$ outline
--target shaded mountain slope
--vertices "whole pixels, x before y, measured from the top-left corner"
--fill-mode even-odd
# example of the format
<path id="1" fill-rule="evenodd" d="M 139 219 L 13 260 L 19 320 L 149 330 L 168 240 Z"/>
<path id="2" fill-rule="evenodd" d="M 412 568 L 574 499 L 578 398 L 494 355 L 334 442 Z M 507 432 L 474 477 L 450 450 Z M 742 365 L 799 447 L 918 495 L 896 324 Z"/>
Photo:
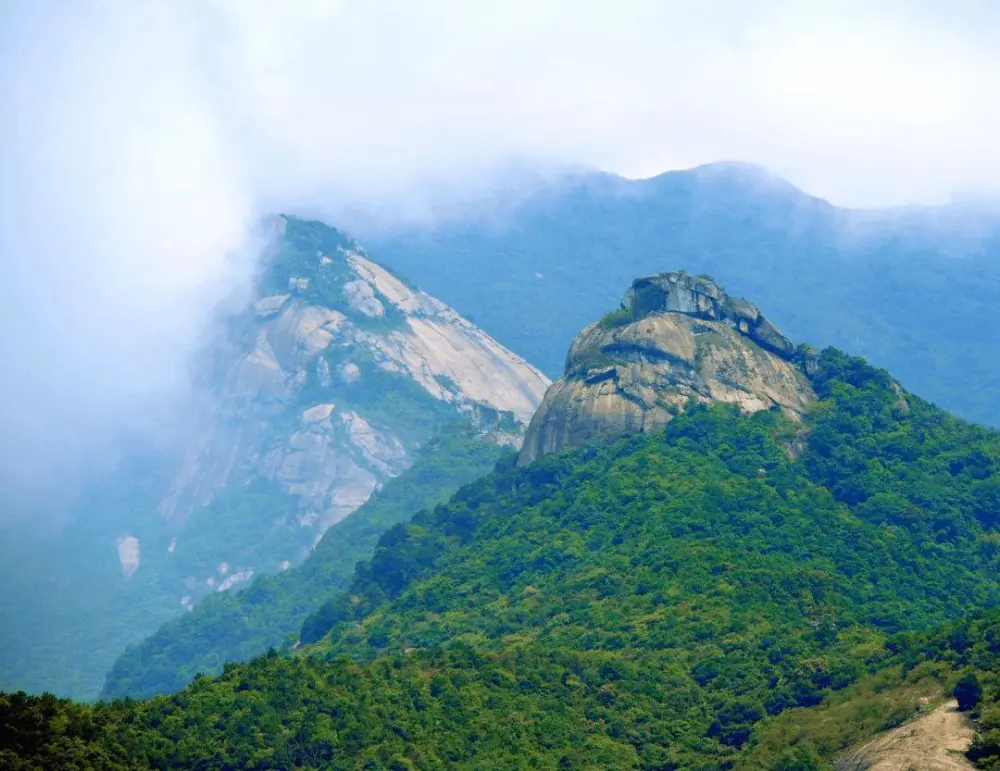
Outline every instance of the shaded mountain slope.
<path id="1" fill-rule="evenodd" d="M 64 531 L 30 537 L 5 527 L 2 559 L 7 590 L 2 603 L 5 622 L 0 629 L 0 686 L 53 691 L 82 698 L 97 696 L 108 669 L 124 648 L 208 597 L 302 562 L 329 526 L 350 515 L 384 484 L 412 466 L 427 443 L 455 424 L 470 426 L 486 443 L 516 444 L 548 382 L 544 376 L 440 301 L 411 287 L 376 263 L 347 235 L 320 222 L 275 217 L 255 301 L 225 320 L 221 340 L 212 340 L 195 368 L 200 386 L 198 403 L 176 417 L 179 438 L 172 446 L 152 448 L 135 440 L 120 467 L 95 483 L 70 514 Z"/>

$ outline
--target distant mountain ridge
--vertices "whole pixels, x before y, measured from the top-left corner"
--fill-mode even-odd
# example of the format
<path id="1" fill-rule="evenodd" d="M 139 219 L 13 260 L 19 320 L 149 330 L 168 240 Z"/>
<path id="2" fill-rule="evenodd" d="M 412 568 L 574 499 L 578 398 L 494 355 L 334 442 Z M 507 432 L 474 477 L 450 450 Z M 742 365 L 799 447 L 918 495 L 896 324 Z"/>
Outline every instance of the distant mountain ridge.
<path id="1" fill-rule="evenodd" d="M 768 310 L 768 316 L 793 339 L 849 350 L 891 370 L 906 387 L 972 420 L 1000 426 L 1000 361 L 993 355 L 998 337 L 984 320 L 1000 316 L 1000 215 L 995 211 L 958 206 L 871 210 L 839 209 L 750 164 L 720 163 L 639 180 L 577 170 L 510 180 L 494 197 L 424 224 L 388 226 L 385 222 L 346 221 L 390 267 L 419 278 L 420 285 L 468 315 L 498 339 L 555 377 L 561 374 L 564 354 L 576 333 L 617 303 L 619 287 L 668 266 L 714 276 L 734 294 L 752 298 Z"/>

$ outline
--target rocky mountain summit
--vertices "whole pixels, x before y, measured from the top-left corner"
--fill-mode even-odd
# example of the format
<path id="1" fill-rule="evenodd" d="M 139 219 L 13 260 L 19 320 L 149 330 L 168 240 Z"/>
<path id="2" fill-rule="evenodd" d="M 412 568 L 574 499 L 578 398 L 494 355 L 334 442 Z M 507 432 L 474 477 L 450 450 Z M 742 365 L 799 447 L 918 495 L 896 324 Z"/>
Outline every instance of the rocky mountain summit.
<path id="1" fill-rule="evenodd" d="M 582 443 L 598 435 L 616 436 L 661 428 L 691 401 L 734 403 L 748 413 L 776 407 L 794 418 L 816 397 L 806 375 L 814 365 L 814 356 L 795 347 L 751 302 L 729 296 L 712 279 L 672 272 L 636 279 L 623 298 L 620 308 L 582 331 L 570 347 L 563 376 L 551 386 L 530 425 L 518 460 L 521 465 L 561 448 Z"/>

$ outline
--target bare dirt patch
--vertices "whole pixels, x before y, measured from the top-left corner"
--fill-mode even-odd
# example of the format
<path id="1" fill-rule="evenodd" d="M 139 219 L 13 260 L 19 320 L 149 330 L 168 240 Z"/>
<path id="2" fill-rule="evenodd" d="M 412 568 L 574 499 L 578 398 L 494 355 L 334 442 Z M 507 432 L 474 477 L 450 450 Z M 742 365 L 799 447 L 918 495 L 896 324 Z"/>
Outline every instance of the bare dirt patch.
<path id="1" fill-rule="evenodd" d="M 958 711 L 956 701 L 949 701 L 903 725 L 882 734 L 840 758 L 836 764 L 837 771 L 974 771 L 974 767 L 964 755 L 973 740 L 974 728 L 966 716 Z"/>

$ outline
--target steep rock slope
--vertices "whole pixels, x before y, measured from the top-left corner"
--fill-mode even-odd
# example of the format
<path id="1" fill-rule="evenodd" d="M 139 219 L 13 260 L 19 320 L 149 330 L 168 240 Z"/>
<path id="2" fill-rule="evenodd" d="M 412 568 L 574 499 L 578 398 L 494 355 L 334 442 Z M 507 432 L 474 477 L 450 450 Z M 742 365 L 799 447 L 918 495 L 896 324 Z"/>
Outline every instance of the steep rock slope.
<path id="1" fill-rule="evenodd" d="M 811 367 L 809 354 L 797 350 L 749 301 L 729 297 L 713 280 L 674 272 L 635 280 L 626 294 L 620 309 L 582 331 L 570 348 L 563 377 L 551 386 L 530 425 L 518 462 L 526 465 L 542 455 L 604 435 L 613 437 L 661 428 L 689 403 L 722 402 L 736 404 L 747 413 L 777 407 L 794 419 L 816 397 L 801 367 Z"/>
<path id="2" fill-rule="evenodd" d="M 259 298 L 243 316 L 233 321 L 229 354 L 217 361 L 214 413 L 193 443 L 158 510 L 175 534 L 169 546 L 172 556 L 190 569 L 180 601 L 187 607 L 206 587 L 219 591 L 262 572 L 277 572 L 300 562 L 329 526 L 347 517 L 387 481 L 408 468 L 424 443 L 452 421 L 475 425 L 487 441 L 515 444 L 549 383 L 537 370 L 437 300 L 412 288 L 369 259 L 355 242 L 324 224 L 280 216 L 274 220 L 275 240 Z M 264 491 L 281 506 L 260 508 Z M 217 538 L 220 527 L 228 529 L 225 541 Z"/>
<path id="3" fill-rule="evenodd" d="M 462 415 L 486 428 L 516 435 L 518 424 L 526 424 L 543 395 L 548 379 L 435 298 L 413 289 L 366 257 L 358 245 L 320 223 L 281 218 L 276 223 L 281 244 L 263 288 L 284 291 L 258 299 L 240 325 L 240 340 L 221 382 L 216 421 L 199 437 L 160 508 L 165 517 L 182 521 L 212 501 L 217 490 L 254 476 L 272 480 L 300 501 L 299 523 L 321 531 L 356 509 L 380 484 L 409 466 L 412 453 L 448 415 Z"/>
<path id="4" fill-rule="evenodd" d="M 198 541 L 197 560 L 186 586 L 226 588 L 257 573 L 281 570 L 299 562 L 330 526 L 352 513 L 384 483 L 410 466 L 418 449 L 448 421 L 471 422 L 493 441 L 517 443 L 548 382 L 538 371 L 434 298 L 412 288 L 369 259 L 355 242 L 321 223 L 282 217 L 275 220 L 276 245 L 261 287 L 263 296 L 233 326 L 234 346 L 219 364 L 213 415 L 192 445 L 158 510 L 176 534 L 169 546 L 180 562 L 186 558 L 191 532 Z M 220 518 L 246 517 L 247 504 L 219 506 L 236 491 L 265 489 L 286 503 L 258 524 L 252 540 L 234 533 L 222 544 L 212 539 Z"/>

